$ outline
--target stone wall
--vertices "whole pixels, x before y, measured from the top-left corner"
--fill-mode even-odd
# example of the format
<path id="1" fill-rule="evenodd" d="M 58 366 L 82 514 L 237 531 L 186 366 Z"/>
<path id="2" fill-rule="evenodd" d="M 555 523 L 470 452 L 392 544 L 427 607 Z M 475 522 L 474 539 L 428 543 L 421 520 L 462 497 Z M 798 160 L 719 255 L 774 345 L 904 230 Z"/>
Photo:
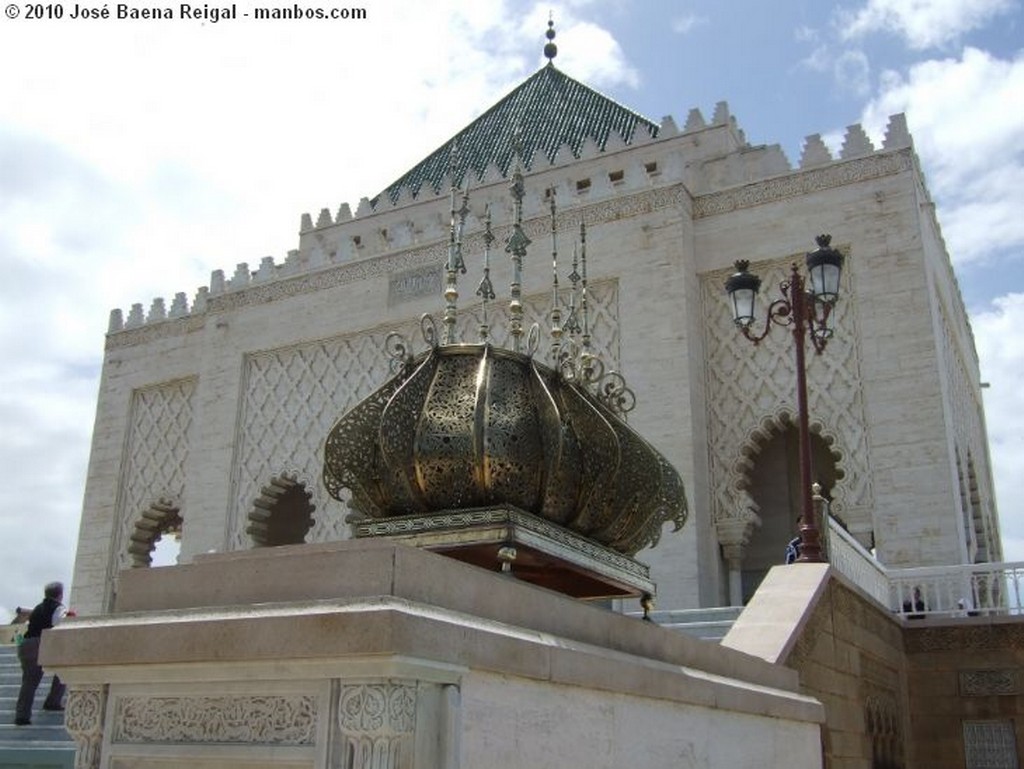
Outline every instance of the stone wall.
<path id="1" fill-rule="evenodd" d="M 943 621 L 931 620 L 908 624 L 905 633 L 912 735 L 918 767 L 962 766 L 1017 767 L 1024 750 L 1024 625 L 1019 618 L 990 619 L 979 617 Z"/>
<path id="2" fill-rule="evenodd" d="M 827 712 L 822 741 L 828 769 L 908 769 L 1018 767 L 1024 748 L 1024 624 L 1019 617 L 958 617 L 903 619 L 893 616 L 823 564 L 798 564 L 774 568 L 722 643 L 797 670 L 802 691 L 822 702 Z"/>

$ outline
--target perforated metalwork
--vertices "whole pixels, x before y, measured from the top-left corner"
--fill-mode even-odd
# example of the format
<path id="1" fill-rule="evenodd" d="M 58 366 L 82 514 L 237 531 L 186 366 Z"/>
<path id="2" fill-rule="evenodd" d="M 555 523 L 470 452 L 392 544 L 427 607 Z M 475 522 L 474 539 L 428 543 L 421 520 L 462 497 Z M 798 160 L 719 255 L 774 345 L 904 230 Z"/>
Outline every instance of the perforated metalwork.
<path id="1" fill-rule="evenodd" d="M 377 519 L 501 504 L 514 505 L 619 552 L 630 554 L 657 541 L 666 521 L 681 528 L 687 516 L 682 481 L 666 461 L 583 385 L 568 381 L 526 355 L 481 344 L 435 346 L 412 362 L 413 374 L 401 373 L 337 423 L 327 439 L 324 469 L 325 485 L 333 496 L 348 487 L 364 516 Z"/>

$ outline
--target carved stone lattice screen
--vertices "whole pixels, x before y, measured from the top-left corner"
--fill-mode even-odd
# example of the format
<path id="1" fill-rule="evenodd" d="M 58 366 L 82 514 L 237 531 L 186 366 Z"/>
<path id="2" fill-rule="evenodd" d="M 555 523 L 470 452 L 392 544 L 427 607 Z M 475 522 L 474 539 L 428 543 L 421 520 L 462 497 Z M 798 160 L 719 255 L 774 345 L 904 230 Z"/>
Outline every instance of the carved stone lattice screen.
<path id="1" fill-rule="evenodd" d="M 190 433 L 194 412 L 195 379 L 190 378 L 138 390 L 133 393 L 130 409 L 128 433 L 124 455 L 124 469 L 119 490 L 115 554 L 112 565 L 115 570 L 127 568 L 133 563 L 127 546 L 136 521 L 160 497 L 170 501 L 186 516 L 185 498 L 186 480 L 185 469 L 189 453 Z"/>
<path id="2" fill-rule="evenodd" d="M 1019 765 L 1014 724 L 1012 720 L 963 721 L 965 764 L 966 769 L 1018 769 Z"/>
<path id="3" fill-rule="evenodd" d="M 743 337 L 734 324 L 724 286 L 731 269 L 704 274 L 701 278 L 706 360 L 707 413 L 713 520 L 717 522 L 744 516 L 751 500 L 746 492 L 748 463 L 745 456 L 756 444 L 753 437 L 766 421 L 776 421 L 782 411 L 791 415 L 794 425 L 797 419 L 795 358 L 792 335 L 788 328 L 775 328 L 757 347 Z M 836 334 L 820 357 L 810 350 L 807 357 L 808 397 L 811 426 L 819 426 L 823 437 L 835 439 L 830 451 L 840 454 L 839 465 L 845 475 L 835 486 L 832 511 L 846 521 L 854 532 L 870 530 L 873 502 L 865 409 L 860 388 L 860 348 L 854 300 L 847 296 L 836 305 L 835 322 Z M 761 314 L 781 294 L 778 285 L 787 278 L 793 260 L 803 260 L 801 255 L 751 266 L 763 280 L 759 304 Z M 848 260 L 844 283 L 848 284 L 853 260 Z M 760 317 L 755 328 L 762 329 Z"/>
<path id="4" fill-rule="evenodd" d="M 390 331 L 403 333 L 415 353 L 426 349 L 417 320 L 410 320 L 402 324 L 382 326 L 367 331 L 247 356 L 230 520 L 229 550 L 246 549 L 252 546 L 245 532 L 248 514 L 263 485 L 280 473 L 294 473 L 312 495 L 314 525 L 307 538 L 309 542 L 342 540 L 347 537 L 346 511 L 328 496 L 321 482 L 324 440 L 336 420 L 393 375 L 384 342 Z M 618 284 L 614 279 L 591 283 L 588 294 L 594 350 L 611 369 L 619 367 Z M 550 296 L 542 295 L 524 299 L 524 328 L 538 322 L 542 331 L 539 359 L 547 358 Z M 488 317 L 493 344 L 505 346 L 508 334 L 505 303 L 498 301 L 489 306 Z M 460 339 L 469 342 L 477 342 L 480 306 L 476 304 L 459 312 Z"/>

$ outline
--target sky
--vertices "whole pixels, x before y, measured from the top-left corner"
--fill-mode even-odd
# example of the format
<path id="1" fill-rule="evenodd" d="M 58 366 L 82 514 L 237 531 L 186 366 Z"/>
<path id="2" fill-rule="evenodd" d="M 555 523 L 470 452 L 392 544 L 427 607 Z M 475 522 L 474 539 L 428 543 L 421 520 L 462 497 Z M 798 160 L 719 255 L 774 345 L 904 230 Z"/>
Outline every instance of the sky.
<path id="1" fill-rule="evenodd" d="M 35 604 L 48 580 L 71 580 L 109 310 L 185 292 L 191 298 L 212 272 L 271 255 L 279 262 L 297 245 L 300 215 L 373 196 L 543 64 L 543 36 L 550 13 L 556 22 L 560 69 L 656 121 L 670 114 L 680 126 L 694 106 L 710 119 L 717 102 L 726 100 L 751 144 L 780 144 L 795 166 L 806 136 L 819 133 L 837 150 L 846 126 L 861 122 L 879 147 L 888 115 L 905 112 L 970 314 L 979 355 L 1006 560 L 1024 560 L 1024 519 L 1016 505 L 1024 494 L 1024 242 L 1024 11 L 1021 0 L 568 0 L 546 3 L 492 0 L 352 0 L 337 3 L 304 0 L 304 8 L 366 9 L 365 18 L 341 20 L 255 20 L 251 0 L 239 0 L 237 20 L 182 19 L 178 2 L 130 0 L 125 9 L 171 8 L 173 19 L 119 19 L 113 2 L 109 18 L 76 18 L 76 2 L 37 4 L 5 1 L 0 28 L 0 448 L 0 622 L 18 605 Z"/>

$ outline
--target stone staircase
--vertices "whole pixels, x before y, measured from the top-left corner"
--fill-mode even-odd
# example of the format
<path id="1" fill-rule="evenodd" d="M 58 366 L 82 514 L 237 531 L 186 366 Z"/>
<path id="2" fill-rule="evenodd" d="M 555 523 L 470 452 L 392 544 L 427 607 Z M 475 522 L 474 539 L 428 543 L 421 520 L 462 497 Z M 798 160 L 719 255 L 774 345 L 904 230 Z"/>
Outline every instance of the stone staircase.
<path id="1" fill-rule="evenodd" d="M 743 606 L 728 606 L 685 610 L 657 611 L 651 612 L 650 619 L 665 628 L 676 630 L 707 641 L 720 642 L 743 610 Z"/>
<path id="2" fill-rule="evenodd" d="M 38 688 L 30 726 L 17 726 L 13 724 L 16 701 L 21 682 L 21 670 L 14 645 L 0 645 L 0 766 L 4 769 L 26 769 L 30 767 L 45 767 L 49 769 L 70 769 L 74 766 L 75 744 L 64 727 L 64 712 L 42 711 L 42 703 L 48 691 L 51 677 L 46 674 Z"/>

